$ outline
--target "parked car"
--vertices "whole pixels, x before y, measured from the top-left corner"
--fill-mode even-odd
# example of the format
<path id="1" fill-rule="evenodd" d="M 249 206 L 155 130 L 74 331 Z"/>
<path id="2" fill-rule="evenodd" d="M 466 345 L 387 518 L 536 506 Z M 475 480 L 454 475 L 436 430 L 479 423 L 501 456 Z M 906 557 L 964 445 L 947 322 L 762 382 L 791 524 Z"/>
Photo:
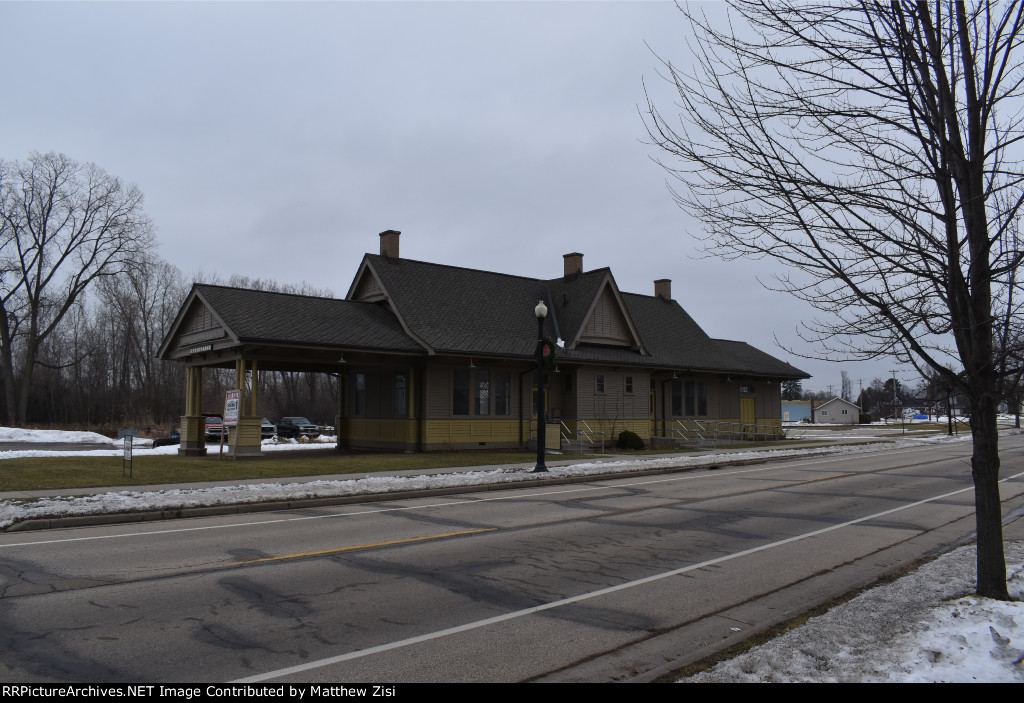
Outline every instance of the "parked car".
<path id="1" fill-rule="evenodd" d="M 262 418 L 261 437 L 263 439 L 269 439 L 275 437 L 278 432 L 277 426 L 270 422 L 268 418 Z"/>
<path id="2" fill-rule="evenodd" d="M 302 436 L 311 437 L 319 436 L 317 426 L 304 417 L 283 417 L 277 424 L 277 432 L 279 437 L 298 438 Z"/>
<path id="3" fill-rule="evenodd" d="M 207 414 L 209 415 L 205 415 L 205 434 L 207 439 L 213 439 L 220 440 L 224 433 L 223 418 L 219 415 Z"/>

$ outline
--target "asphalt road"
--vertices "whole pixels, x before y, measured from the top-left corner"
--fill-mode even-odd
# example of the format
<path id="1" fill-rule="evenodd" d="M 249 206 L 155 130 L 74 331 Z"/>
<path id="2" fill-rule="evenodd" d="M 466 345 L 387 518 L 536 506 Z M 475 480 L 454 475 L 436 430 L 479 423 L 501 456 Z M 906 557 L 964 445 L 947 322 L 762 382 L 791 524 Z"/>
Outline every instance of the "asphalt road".
<path id="1" fill-rule="evenodd" d="M 647 681 L 969 536 L 974 528 L 967 443 L 947 445 L 577 484 L 275 513 L 0 535 L 0 678 L 4 681 L 223 681 L 240 680 L 345 682 L 460 681 Z M 1004 513 L 1024 515 L 1024 436 L 1003 437 Z"/>

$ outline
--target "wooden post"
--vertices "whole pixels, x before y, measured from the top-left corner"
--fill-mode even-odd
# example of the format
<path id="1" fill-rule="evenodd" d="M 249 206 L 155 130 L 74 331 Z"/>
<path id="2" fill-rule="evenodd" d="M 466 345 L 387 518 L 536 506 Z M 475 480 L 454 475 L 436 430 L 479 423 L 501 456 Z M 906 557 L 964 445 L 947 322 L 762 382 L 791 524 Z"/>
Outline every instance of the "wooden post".
<path id="1" fill-rule="evenodd" d="M 185 415 L 181 417 L 180 443 L 178 453 L 187 456 L 206 456 L 205 431 L 205 419 L 202 414 L 202 367 L 189 365 L 186 369 L 186 386 Z"/>

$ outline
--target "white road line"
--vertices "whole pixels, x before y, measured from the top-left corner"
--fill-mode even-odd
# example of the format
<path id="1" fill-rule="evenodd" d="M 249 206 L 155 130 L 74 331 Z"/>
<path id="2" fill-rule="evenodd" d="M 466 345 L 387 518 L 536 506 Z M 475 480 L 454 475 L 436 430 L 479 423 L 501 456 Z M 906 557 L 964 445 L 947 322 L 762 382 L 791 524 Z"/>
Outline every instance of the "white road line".
<path id="1" fill-rule="evenodd" d="M 254 683 L 270 680 L 409 646 L 480 628 L 629 589 L 785 545 L 861 523 L 932 502 L 973 491 L 972 486 L 855 519 L 709 560 L 628 582 L 540 605 L 434 632 L 340 655 L 235 680 L 230 683 Z M 1023 476 L 1023 472 L 1000 480 L 1003 482 Z"/>
<path id="2" fill-rule="evenodd" d="M 478 503 L 508 500 L 519 500 L 556 495 L 623 488 L 691 480 L 702 478 L 728 476 L 833 463 L 864 458 L 864 453 L 834 457 L 791 462 L 785 460 L 754 468 L 726 471 L 716 470 L 710 474 L 696 466 L 694 472 L 679 476 L 620 483 L 613 486 L 587 486 L 523 494 L 507 495 L 420 505 L 349 511 L 324 515 L 281 518 L 269 520 L 251 520 L 236 523 L 136 532 L 0 544 L 0 549 L 27 546 L 34 546 L 120 538 L 140 537 L 242 527 L 257 527 L 272 524 L 358 516 L 392 512 L 438 508 Z M 895 450 L 885 455 L 892 455 L 929 450 L 936 447 L 922 447 Z M 621 479 L 604 476 L 593 478 L 603 483 L 629 479 L 627 474 Z M 515 482 L 508 482 L 508 489 L 515 488 Z M 217 507 L 213 506 L 195 506 L 200 507 Z"/>

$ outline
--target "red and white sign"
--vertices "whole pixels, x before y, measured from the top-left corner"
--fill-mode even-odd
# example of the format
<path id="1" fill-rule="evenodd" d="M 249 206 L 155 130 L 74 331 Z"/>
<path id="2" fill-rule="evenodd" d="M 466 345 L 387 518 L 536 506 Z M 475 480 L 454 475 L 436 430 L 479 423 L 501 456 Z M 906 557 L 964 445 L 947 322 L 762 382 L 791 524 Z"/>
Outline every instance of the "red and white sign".
<path id="1" fill-rule="evenodd" d="M 223 426 L 237 426 L 239 418 L 241 402 L 241 390 L 228 390 L 226 393 L 223 417 Z"/>

